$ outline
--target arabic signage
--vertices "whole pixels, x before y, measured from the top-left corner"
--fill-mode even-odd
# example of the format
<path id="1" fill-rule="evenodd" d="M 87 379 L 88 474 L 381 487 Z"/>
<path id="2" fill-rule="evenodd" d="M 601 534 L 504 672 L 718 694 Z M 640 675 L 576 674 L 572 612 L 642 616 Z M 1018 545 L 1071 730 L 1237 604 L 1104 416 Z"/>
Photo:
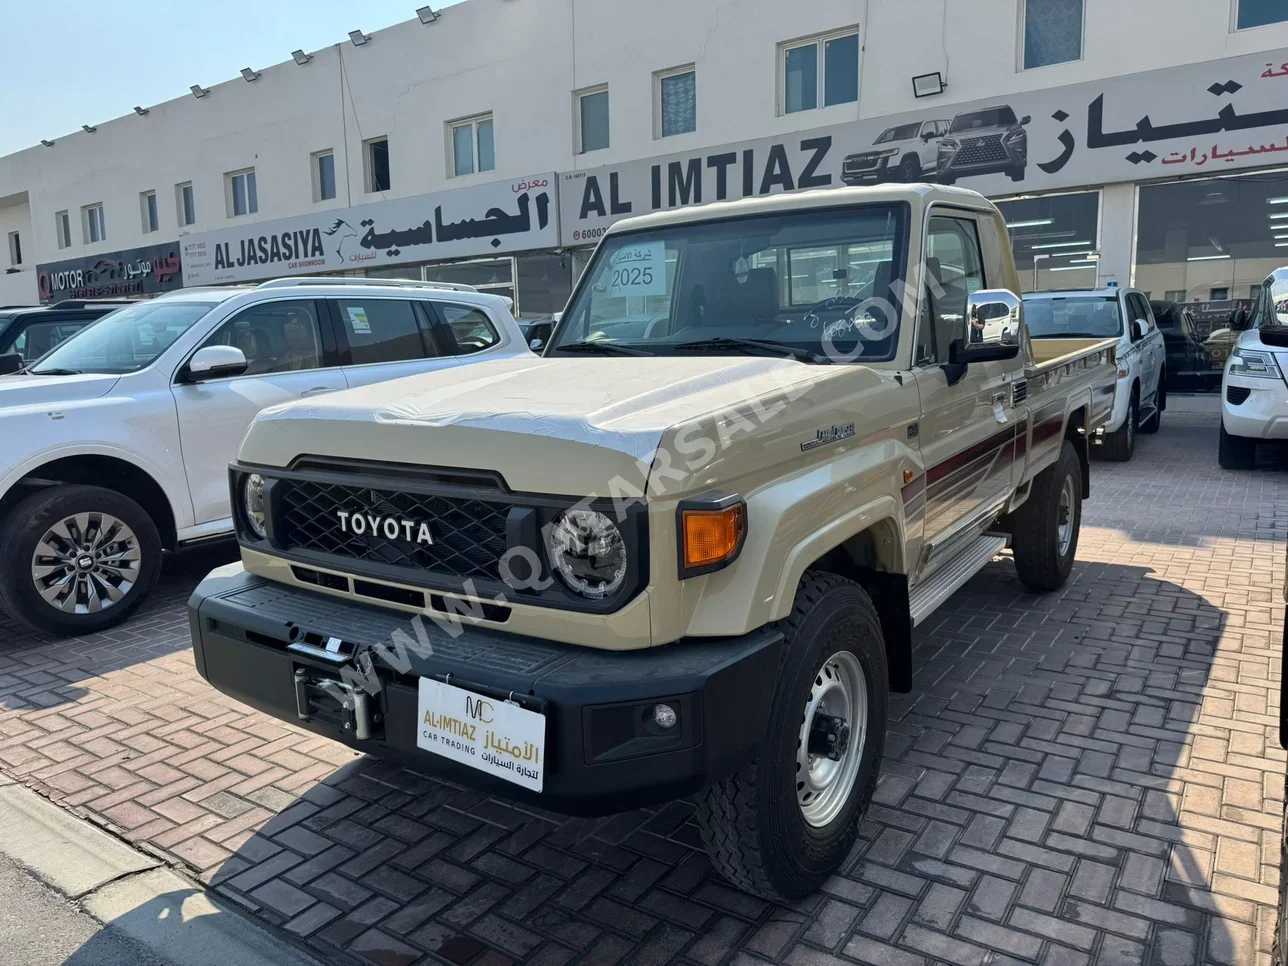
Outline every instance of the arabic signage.
<path id="1" fill-rule="evenodd" d="M 555 175 L 551 173 L 509 182 L 499 182 L 237 227 L 190 236 L 183 243 L 183 276 L 190 285 L 256 280 L 296 274 L 308 274 L 556 247 L 558 238 Z"/>
<path id="2" fill-rule="evenodd" d="M 1127 181 L 1146 180 L 1288 162 L 1288 50 L 1284 51 L 1221 60 L 963 104 L 945 104 L 914 114 L 881 117 L 792 135 L 563 174 L 560 185 L 561 243 L 566 246 L 593 244 L 609 225 L 622 218 L 686 205 L 767 195 L 783 191 L 907 180 L 965 185 L 991 196 Z"/>
<path id="3" fill-rule="evenodd" d="M 43 303 L 57 302 L 69 298 L 99 298 L 154 295 L 180 288 L 183 284 L 177 245 L 171 243 L 127 250 L 100 256 L 92 256 L 43 264 L 36 266 L 39 295 Z"/>

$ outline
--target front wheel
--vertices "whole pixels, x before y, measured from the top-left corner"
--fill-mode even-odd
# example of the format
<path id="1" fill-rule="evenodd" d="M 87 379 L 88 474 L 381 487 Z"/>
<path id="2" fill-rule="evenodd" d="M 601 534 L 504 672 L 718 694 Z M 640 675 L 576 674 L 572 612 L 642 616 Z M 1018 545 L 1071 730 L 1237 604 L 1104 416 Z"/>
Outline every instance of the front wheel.
<path id="1" fill-rule="evenodd" d="M 1137 394 L 1133 390 L 1124 424 L 1114 433 L 1106 433 L 1102 440 L 1101 451 L 1105 458 L 1111 461 L 1126 462 L 1132 458 L 1138 425 L 1139 402 Z"/>
<path id="2" fill-rule="evenodd" d="M 1228 433 L 1223 424 L 1220 428 L 1218 459 L 1221 468 L 1234 470 L 1251 469 L 1255 465 L 1256 447 L 1256 440 L 1250 438 L 1235 436 Z"/>
<path id="3" fill-rule="evenodd" d="M 1039 592 L 1055 591 L 1063 586 L 1071 571 L 1075 557 L 1080 529 L 1082 493 L 1081 465 L 1073 444 L 1066 439 L 1057 463 L 1038 474 L 1032 484 L 1029 498 L 1016 512 L 1012 523 L 1013 553 L 1019 579 L 1028 589 Z"/>
<path id="4" fill-rule="evenodd" d="M 921 166 L 919 158 L 914 155 L 909 155 L 901 162 L 899 170 L 900 174 L 900 180 L 905 183 L 912 183 L 920 180 L 921 174 Z"/>
<path id="5" fill-rule="evenodd" d="M 0 525 L 0 604 L 11 615 L 41 631 L 63 636 L 93 633 L 122 623 L 141 605 L 159 578 L 162 548 L 159 534 L 150 516 L 136 502 L 112 490 L 88 485 L 60 485 L 37 491 L 15 505 Z"/>
<path id="6" fill-rule="evenodd" d="M 781 903 L 809 895 L 840 867 L 853 847 L 859 824 L 875 789 L 885 737 L 888 679 L 883 636 L 875 606 L 863 587 L 833 574 L 809 572 L 798 587 L 791 615 L 778 625 L 785 635 L 776 691 L 765 738 L 753 762 L 697 795 L 697 819 L 709 855 L 716 869 L 737 888 Z"/>

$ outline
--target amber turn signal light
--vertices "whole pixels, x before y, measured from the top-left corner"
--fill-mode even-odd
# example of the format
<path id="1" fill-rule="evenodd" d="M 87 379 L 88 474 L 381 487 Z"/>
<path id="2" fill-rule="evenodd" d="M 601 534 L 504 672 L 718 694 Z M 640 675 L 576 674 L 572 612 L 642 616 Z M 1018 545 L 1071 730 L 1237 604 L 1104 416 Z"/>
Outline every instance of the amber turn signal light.
<path id="1" fill-rule="evenodd" d="M 681 510 L 683 546 L 682 551 L 683 566 L 686 570 L 711 569 L 734 558 L 739 551 L 746 532 L 746 505 L 739 502 L 725 508 L 708 510 L 686 509 Z"/>

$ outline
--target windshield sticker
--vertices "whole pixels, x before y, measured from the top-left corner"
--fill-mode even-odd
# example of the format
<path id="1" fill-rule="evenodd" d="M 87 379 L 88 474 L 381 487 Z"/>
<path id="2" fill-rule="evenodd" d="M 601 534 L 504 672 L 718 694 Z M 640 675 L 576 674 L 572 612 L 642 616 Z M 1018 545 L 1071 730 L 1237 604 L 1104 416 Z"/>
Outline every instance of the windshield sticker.
<path id="1" fill-rule="evenodd" d="M 369 335 L 371 332 L 371 327 L 364 307 L 356 306 L 347 306 L 346 310 L 349 317 L 350 326 L 354 334 Z"/>
<path id="2" fill-rule="evenodd" d="M 663 296 L 667 294 L 665 251 L 665 242 L 659 241 L 626 245 L 613 256 L 611 263 L 610 297 L 647 296 Z"/>

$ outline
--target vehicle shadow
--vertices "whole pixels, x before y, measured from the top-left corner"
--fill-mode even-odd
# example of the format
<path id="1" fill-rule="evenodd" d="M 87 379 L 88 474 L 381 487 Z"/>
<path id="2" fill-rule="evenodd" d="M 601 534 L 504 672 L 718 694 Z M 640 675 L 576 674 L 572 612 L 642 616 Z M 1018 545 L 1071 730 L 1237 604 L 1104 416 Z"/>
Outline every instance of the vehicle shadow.
<path id="1" fill-rule="evenodd" d="M 596 820 L 576 819 L 504 801 L 372 759 L 358 759 L 302 789 L 229 857 L 202 870 L 203 878 L 328 956 L 411 963 L 426 953 L 454 963 L 613 961 L 631 954 L 646 962 L 834 962 L 829 956 L 876 962 L 1255 963 L 1257 903 L 1214 888 L 1217 837 L 1259 835 L 1260 785 L 1251 803 L 1252 741 L 1265 727 L 1236 720 L 1230 665 L 1214 661 L 1228 616 L 1201 597 L 1140 567 L 1080 562 L 1064 591 L 1039 597 L 1023 591 L 1008 559 L 991 563 L 915 634 L 915 691 L 894 698 L 881 781 L 851 857 L 818 894 L 782 907 L 735 891 L 711 869 L 688 801 Z"/>
<path id="2" fill-rule="evenodd" d="M 176 625 L 173 612 L 186 601 L 195 585 L 213 568 L 238 559 L 237 545 L 230 540 L 165 555 L 159 584 L 138 612 L 120 627 L 83 637 L 58 638 L 35 631 L 0 610 L 0 711 L 27 711 L 74 703 L 90 693 L 80 683 L 169 654 L 190 651 L 191 642 L 186 623 Z"/>

